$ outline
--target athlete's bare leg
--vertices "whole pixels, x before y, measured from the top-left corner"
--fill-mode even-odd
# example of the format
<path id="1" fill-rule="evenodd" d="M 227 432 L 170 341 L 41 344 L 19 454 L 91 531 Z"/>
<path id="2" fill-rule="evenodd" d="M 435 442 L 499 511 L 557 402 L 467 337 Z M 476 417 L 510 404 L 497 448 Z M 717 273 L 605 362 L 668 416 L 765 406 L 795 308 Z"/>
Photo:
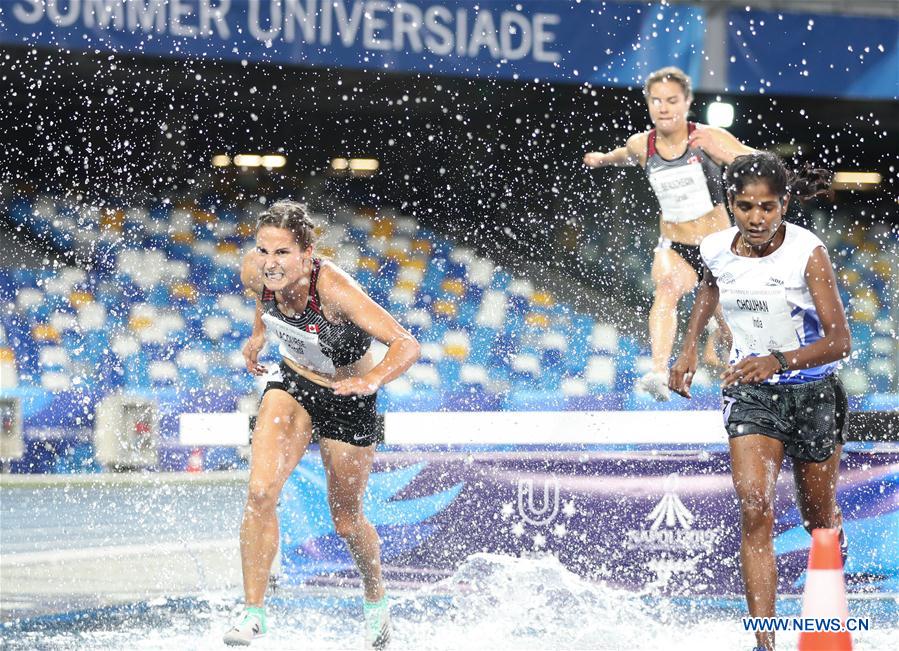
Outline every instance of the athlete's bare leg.
<path id="1" fill-rule="evenodd" d="M 252 454 L 248 496 L 241 527 L 240 544 L 246 605 L 262 607 L 272 563 L 277 551 L 279 540 L 279 528 L 276 512 L 278 498 L 285 482 L 304 454 L 311 439 L 312 425 L 308 414 L 288 392 L 276 389 L 265 392 L 257 419 L 252 442 Z"/>
<path id="2" fill-rule="evenodd" d="M 669 362 L 677 329 L 677 306 L 682 297 L 693 289 L 699 281 L 696 272 L 680 255 L 670 249 L 660 248 L 655 251 L 651 274 L 655 289 L 653 304 L 649 314 L 649 330 L 652 352 L 653 372 L 667 374 Z"/>
<path id="3" fill-rule="evenodd" d="M 835 451 L 830 458 L 822 462 L 814 462 L 794 461 L 794 478 L 797 502 L 802 515 L 805 528 L 810 532 L 817 528 L 829 528 L 840 529 L 842 525 L 842 515 L 836 500 L 836 489 L 842 445 L 837 445 Z"/>
<path id="4" fill-rule="evenodd" d="M 775 488 L 784 454 L 783 444 L 778 440 L 758 434 L 750 434 L 729 439 L 733 481 L 739 501 L 741 521 L 741 546 L 740 550 L 741 566 L 749 612 L 751 617 L 773 617 L 775 613 L 777 574 L 773 545 L 774 505 Z M 757 645 L 767 649 L 774 649 L 774 632 L 756 632 Z"/>
<path id="5" fill-rule="evenodd" d="M 320 442 L 321 453 L 327 476 L 329 505 L 336 532 L 346 543 L 360 573 L 363 581 L 366 601 L 378 602 L 384 595 L 380 558 L 380 541 L 376 530 L 363 514 L 363 496 L 368 480 L 375 452 L 375 445 L 365 447 L 355 446 L 345 442 L 322 438 Z"/>

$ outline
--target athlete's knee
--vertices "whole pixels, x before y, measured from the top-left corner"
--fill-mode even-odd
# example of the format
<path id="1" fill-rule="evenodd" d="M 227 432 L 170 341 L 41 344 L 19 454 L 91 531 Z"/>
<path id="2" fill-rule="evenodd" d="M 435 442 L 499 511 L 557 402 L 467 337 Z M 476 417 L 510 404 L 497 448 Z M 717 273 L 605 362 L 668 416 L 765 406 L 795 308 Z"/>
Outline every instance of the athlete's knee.
<path id="1" fill-rule="evenodd" d="M 655 288 L 655 299 L 656 303 L 661 302 L 676 304 L 689 290 L 683 283 L 679 283 L 676 279 L 667 276 L 656 280 L 654 284 Z"/>
<path id="2" fill-rule="evenodd" d="M 352 512 L 345 512 L 333 514 L 332 519 L 336 534 L 345 540 L 358 537 L 362 532 L 367 523 L 361 511 L 356 511 Z"/>
<path id="3" fill-rule="evenodd" d="M 754 531 L 772 529 L 774 522 L 774 507 L 772 499 L 762 491 L 749 490 L 742 493 L 739 497 L 741 520 L 745 531 Z"/>
<path id="4" fill-rule="evenodd" d="M 257 513 L 263 513 L 274 512 L 279 496 L 279 490 L 276 482 L 254 482 L 250 483 L 248 492 L 247 503 L 247 509 Z"/>

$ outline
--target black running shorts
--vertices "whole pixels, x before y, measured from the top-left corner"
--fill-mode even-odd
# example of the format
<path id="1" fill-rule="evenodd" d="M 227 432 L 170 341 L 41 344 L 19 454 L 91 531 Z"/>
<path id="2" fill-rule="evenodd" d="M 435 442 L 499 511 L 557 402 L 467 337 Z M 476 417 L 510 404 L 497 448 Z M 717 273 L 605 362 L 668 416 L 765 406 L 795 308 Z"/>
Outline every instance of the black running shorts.
<path id="1" fill-rule="evenodd" d="M 290 394 L 309 413 L 313 427 L 313 432 L 317 437 L 341 441 L 357 446 L 366 447 L 383 440 L 383 429 L 382 420 L 376 412 L 376 394 L 365 396 L 338 396 L 330 389 L 315 383 L 299 374 L 282 361 L 280 368 L 282 377 L 280 381 L 270 381 L 266 386 L 263 394 L 272 389 L 280 389 Z"/>
<path id="2" fill-rule="evenodd" d="M 671 242 L 670 249 L 675 252 L 690 265 L 702 280 L 704 272 L 704 265 L 700 253 L 700 249 L 698 245 L 693 245 L 677 242 Z"/>
<path id="3" fill-rule="evenodd" d="M 848 405 L 845 389 L 834 374 L 820 380 L 798 384 L 776 385 L 769 384 L 729 386 L 723 389 L 723 409 L 725 426 L 730 437 L 760 434 L 782 441 L 786 454 L 797 461 L 822 462 L 831 457 L 837 444 L 845 444 L 845 428 Z"/>

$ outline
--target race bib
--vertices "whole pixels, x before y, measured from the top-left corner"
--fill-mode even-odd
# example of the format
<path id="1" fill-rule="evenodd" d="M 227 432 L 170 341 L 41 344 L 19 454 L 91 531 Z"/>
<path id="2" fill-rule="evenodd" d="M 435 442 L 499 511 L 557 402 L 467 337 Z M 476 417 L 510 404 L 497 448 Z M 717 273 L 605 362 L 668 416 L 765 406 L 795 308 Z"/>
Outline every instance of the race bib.
<path id="1" fill-rule="evenodd" d="M 733 346 L 741 359 L 751 354 L 766 355 L 772 350 L 787 351 L 796 349 L 800 346 L 790 314 L 790 308 L 784 287 L 731 288 L 726 285 L 719 285 L 719 300 L 725 315 L 725 320 L 732 330 L 734 339 Z"/>
<path id="2" fill-rule="evenodd" d="M 663 221 L 675 223 L 692 221 L 710 212 L 714 208 L 702 164 L 688 164 L 655 171 L 649 176 L 649 181 L 660 204 Z"/>
<path id="3" fill-rule="evenodd" d="M 282 356 L 304 367 L 322 375 L 333 376 L 336 370 L 332 361 L 326 356 L 321 347 L 318 334 L 307 332 L 295 326 L 288 324 L 269 314 L 263 313 L 262 319 L 266 326 L 267 332 L 275 336 L 279 343 L 279 351 Z"/>

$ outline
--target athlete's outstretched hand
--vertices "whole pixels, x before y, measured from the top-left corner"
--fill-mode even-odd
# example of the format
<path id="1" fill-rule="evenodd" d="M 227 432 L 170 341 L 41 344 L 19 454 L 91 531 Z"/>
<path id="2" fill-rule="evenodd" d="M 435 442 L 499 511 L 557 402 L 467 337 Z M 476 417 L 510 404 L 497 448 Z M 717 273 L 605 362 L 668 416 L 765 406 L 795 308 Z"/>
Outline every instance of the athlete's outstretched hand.
<path id="1" fill-rule="evenodd" d="M 583 160 L 584 164 L 590 167 L 600 167 L 606 164 L 606 154 L 599 152 L 590 152 L 584 155 Z"/>
<path id="2" fill-rule="evenodd" d="M 377 392 L 379 387 L 377 383 L 370 382 L 363 377 L 353 377 L 337 381 L 332 384 L 332 389 L 336 395 L 371 395 Z"/>
<path id="3" fill-rule="evenodd" d="M 726 369 L 721 375 L 723 386 L 729 386 L 741 384 L 759 384 L 769 379 L 780 370 L 780 362 L 772 355 L 746 357 L 737 364 Z"/>
<path id="4" fill-rule="evenodd" d="M 692 397 L 690 393 L 690 388 L 698 363 L 697 356 L 694 351 L 693 353 L 682 353 L 671 368 L 669 372 L 669 380 L 668 385 L 669 389 L 688 399 Z"/>
<path id="5" fill-rule="evenodd" d="M 265 344 L 265 337 L 264 336 L 251 336 L 242 348 L 242 353 L 245 360 L 246 368 L 252 375 L 256 376 L 263 375 L 267 370 L 265 366 L 258 363 L 258 356 Z"/>

